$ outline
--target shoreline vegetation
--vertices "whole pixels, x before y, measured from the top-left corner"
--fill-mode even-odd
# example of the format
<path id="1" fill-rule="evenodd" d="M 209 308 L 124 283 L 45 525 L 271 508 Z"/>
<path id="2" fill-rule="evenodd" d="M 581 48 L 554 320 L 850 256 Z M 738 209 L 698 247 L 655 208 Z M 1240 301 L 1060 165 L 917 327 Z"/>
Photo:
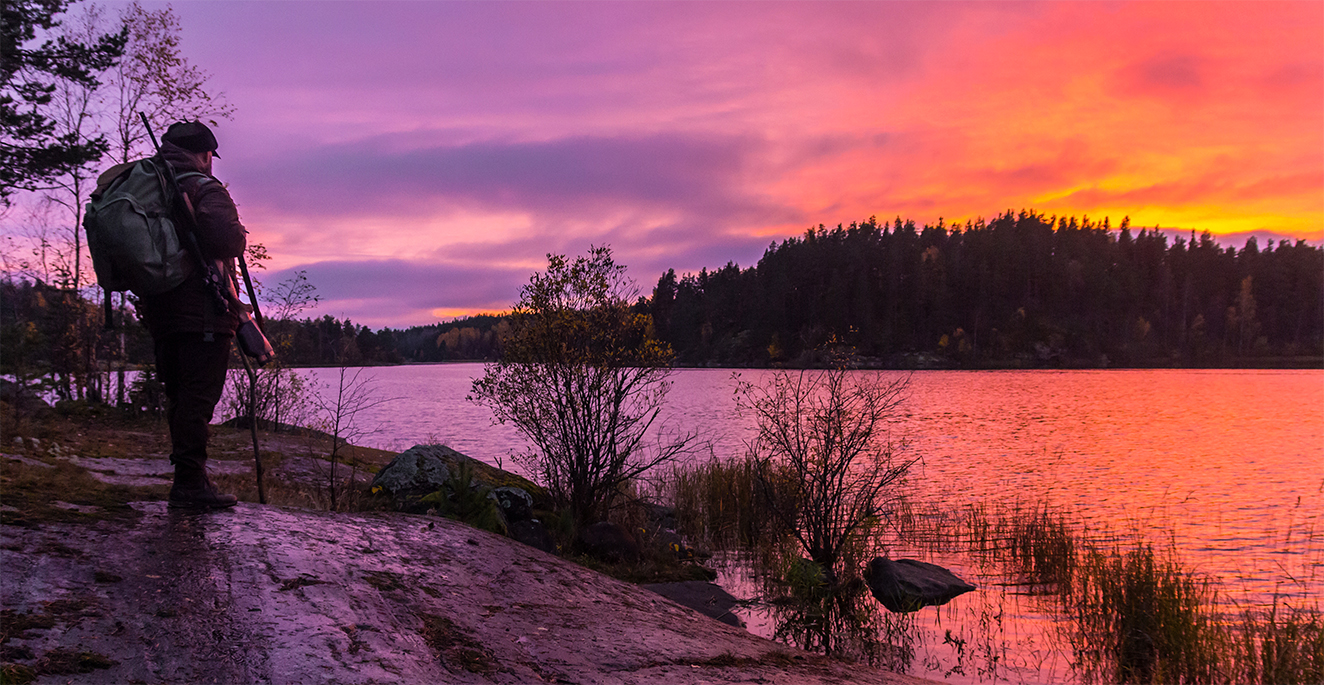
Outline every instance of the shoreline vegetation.
<path id="1" fill-rule="evenodd" d="M 1139 370 L 1152 369 L 1199 370 L 1324 370 L 1324 355 L 1304 356 L 1235 359 L 1221 365 L 1189 366 L 1154 364 L 1126 366 L 1113 365 L 1107 366 L 1072 365 L 1050 366 L 1018 366 L 1013 364 L 970 367 L 932 363 L 928 360 L 912 360 L 907 364 L 894 359 L 889 362 L 881 359 L 858 359 L 856 369 L 869 370 L 921 371 L 930 370 L 955 371 L 1041 370 L 1046 371 L 1073 370 Z M 326 363 L 298 365 L 290 367 L 294 369 L 333 368 L 365 368 L 475 364 L 491 363 L 492 359 L 478 358 L 458 358 L 440 361 L 415 361 L 377 362 L 354 364 Z M 831 364 L 821 363 L 804 367 L 787 364 L 775 366 L 732 366 L 681 364 L 671 365 L 675 369 L 729 369 L 734 371 L 765 369 L 821 369 L 834 368 Z M 125 371 L 135 372 L 153 368 L 151 363 L 125 365 Z M 102 362 L 100 372 L 108 374 L 120 368 Z"/>
<path id="2" fill-rule="evenodd" d="M 1047 328 L 1023 306 L 1009 314 L 1020 328 L 943 332 L 938 353 L 891 350 L 854 326 L 807 329 L 764 346 L 752 332 L 740 346 L 716 346 L 718 327 L 707 319 L 697 349 L 677 335 L 685 289 L 707 277 L 681 279 L 672 294 L 641 298 L 608 247 L 593 247 L 586 256 L 549 255 L 547 271 L 534 273 L 509 317 L 492 317 L 486 334 L 454 327 L 434 339 L 439 350 L 451 340 L 489 343 L 500 352 L 467 394 L 523 436 L 532 449 L 515 460 L 530 479 L 482 464 L 441 445 L 417 446 L 399 454 L 352 446 L 370 433 L 365 410 L 391 400 L 352 367 L 374 360 L 370 349 L 391 349 L 367 329 L 326 317 L 311 329 L 276 320 L 267 332 L 283 357 L 248 379 L 232 378 L 221 415 L 247 417 L 254 434 L 222 425 L 212 443 L 214 481 L 243 500 L 336 513 L 397 512 L 438 516 L 513 539 L 630 583 L 712 580 L 712 553 L 740 558 L 751 597 L 772 622 L 773 638 L 812 652 L 895 671 L 997 679 L 1037 670 L 1006 660 L 1024 646 L 1007 637 L 1004 617 L 1053 626 L 1041 639 L 1068 660 L 1052 667 L 1080 682 L 1308 682 L 1324 680 L 1324 626 L 1316 594 L 1286 592 L 1228 609 L 1228 593 L 1155 538 L 1087 528 L 1050 504 L 955 509 L 957 502 L 908 502 L 905 480 L 914 461 L 890 435 L 909 381 L 867 369 L 897 360 L 974 368 L 995 359 L 1059 368 L 1090 360 L 1105 365 L 1157 359 L 1207 364 L 1249 357 L 1305 356 L 1319 347 L 1314 299 L 1286 303 L 1258 296 L 1252 274 L 1230 278 L 1235 304 L 1217 301 L 1223 328 L 1212 339 L 1206 322 L 1155 348 L 1174 315 L 1113 319 L 1086 308 L 1077 324 L 1097 331 L 1131 330 L 1133 347 L 1093 347 L 1089 337 L 1038 339 Z M 0 434 L 5 435 L 4 522 L 25 526 L 141 517 L 131 502 L 162 499 L 168 482 L 163 388 L 148 370 L 114 385 L 91 353 L 64 370 L 40 358 L 43 330 L 30 320 L 14 339 L 0 405 Z M 781 369 L 736 389 L 737 405 L 758 424 L 746 454 L 689 464 L 702 442 L 693 431 L 652 437 L 676 366 L 697 363 L 739 366 L 761 360 Z M 987 588 L 961 607 L 978 612 L 933 638 L 918 607 L 940 606 L 973 587 L 957 576 L 940 592 L 900 596 L 875 584 L 889 548 L 926 555 L 951 554 Z M 1046 253 L 1049 263 L 1085 244 L 1114 255 L 1167 245 L 1161 237 L 1114 238 L 1105 226 L 1056 222 L 1025 214 L 930 237 L 952 248 L 1005 231 L 1059 245 Z M 913 226 L 869 223 L 774 245 L 769 255 L 887 245 L 917 234 Z M 1324 255 L 1304 244 L 1226 252 L 1195 239 L 1163 254 L 1220 256 L 1234 266 Z M 338 378 L 318 380 L 292 370 L 309 329 L 340 367 Z M 1295 577 L 1282 570 L 1284 585 L 1314 582 L 1324 559 L 1324 542 L 1314 530 L 1295 533 L 1316 565 Z M 1088 295 L 1086 261 L 1064 266 L 1081 279 L 1074 297 Z M 730 282 L 760 283 L 760 271 L 731 267 Z M 1062 298 L 1049 278 L 1031 289 L 1037 298 Z M 1008 585 L 1030 587 L 1028 604 L 1006 592 Z M 941 265 L 944 252 L 924 250 L 924 265 Z M 310 426 L 266 433 L 259 449 L 256 428 Z M 1116 279 L 1102 276 L 1092 287 L 1113 288 Z M 935 643 L 956 654 L 950 660 L 934 654 Z M 53 409 L 38 397 L 62 397 Z M 758 303 L 757 292 L 735 300 Z"/>
<path id="3" fill-rule="evenodd" d="M 170 477 L 163 421 L 73 402 L 37 415 L 17 415 L 6 402 L 0 406 L 0 431 L 6 438 L 0 462 L 0 539 L 6 579 L 0 623 L 0 683 L 90 681 L 255 682 L 273 679 L 295 682 L 614 682 L 627 678 L 658 682 L 903 683 L 905 678 L 784 647 L 692 613 L 642 588 L 631 587 L 574 563 L 444 517 L 396 513 L 371 494 L 366 479 L 353 481 L 334 508 L 323 491 L 329 446 L 324 436 L 287 431 L 261 433 L 269 467 L 268 505 L 255 504 L 247 430 L 215 425 L 213 464 L 223 487 L 240 491 L 244 501 L 235 509 L 204 514 L 173 514 L 163 504 Z M 387 463 L 395 453 L 345 447 L 362 474 Z"/>

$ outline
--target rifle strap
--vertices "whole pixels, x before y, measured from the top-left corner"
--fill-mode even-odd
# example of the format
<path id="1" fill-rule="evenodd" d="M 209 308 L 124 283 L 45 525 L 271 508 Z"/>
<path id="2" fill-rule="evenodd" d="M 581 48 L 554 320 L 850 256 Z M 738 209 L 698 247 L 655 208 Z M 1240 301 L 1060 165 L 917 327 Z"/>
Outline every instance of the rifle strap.
<path id="1" fill-rule="evenodd" d="M 246 286 L 256 322 L 261 330 L 266 326 L 260 310 L 257 296 L 243 256 L 242 255 L 237 259 L 238 266 Z"/>

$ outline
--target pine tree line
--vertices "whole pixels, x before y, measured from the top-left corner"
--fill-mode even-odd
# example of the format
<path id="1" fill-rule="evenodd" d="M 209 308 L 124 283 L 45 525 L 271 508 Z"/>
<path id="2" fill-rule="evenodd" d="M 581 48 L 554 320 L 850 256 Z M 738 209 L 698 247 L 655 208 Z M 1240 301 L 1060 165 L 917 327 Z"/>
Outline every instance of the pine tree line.
<path id="1" fill-rule="evenodd" d="M 1165 234 L 1147 229 L 1133 235 L 1127 219 L 1115 231 L 1107 220 L 1094 222 L 1022 211 L 955 226 L 917 224 L 899 218 L 889 225 L 873 219 L 829 230 L 822 226 L 770 246 L 756 266 L 743 269 L 734 264 L 680 277 L 670 270 L 659 279 L 649 306 L 660 336 L 675 348 L 680 364 L 728 366 L 813 365 L 824 347 L 850 347 L 868 363 L 892 367 L 1186 366 L 1319 364 L 1324 348 L 1324 250 L 1301 241 L 1271 241 L 1263 250 L 1252 237 L 1241 250 L 1220 247 L 1209 234 L 1169 240 Z"/>

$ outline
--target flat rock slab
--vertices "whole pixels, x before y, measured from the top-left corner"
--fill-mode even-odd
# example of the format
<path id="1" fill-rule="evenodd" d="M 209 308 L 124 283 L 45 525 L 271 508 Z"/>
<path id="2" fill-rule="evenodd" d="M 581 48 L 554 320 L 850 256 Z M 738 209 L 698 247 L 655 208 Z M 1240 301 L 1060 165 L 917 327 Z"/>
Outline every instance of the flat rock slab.
<path id="1" fill-rule="evenodd" d="M 87 470 L 90 476 L 104 483 L 115 485 L 140 486 L 168 485 L 172 482 L 174 469 L 167 456 L 156 456 L 140 458 L 122 458 L 88 457 L 58 455 L 57 457 Z M 305 456 L 291 455 L 281 457 L 279 463 L 266 469 L 268 476 L 294 482 L 316 482 L 325 480 L 329 473 L 329 461 Z M 208 459 L 207 468 L 210 475 L 251 475 L 254 471 L 254 461 L 250 458 L 242 460 L 222 459 Z M 366 482 L 373 476 L 361 470 L 354 471 L 342 463 L 338 468 L 343 472 L 337 478 L 348 478 L 352 473 L 357 481 Z M 35 465 L 50 466 L 37 460 L 13 456 L 11 457 Z"/>
<path id="2" fill-rule="evenodd" d="M 168 457 L 146 458 L 119 458 L 70 456 L 63 459 L 92 472 L 97 472 L 115 475 L 136 476 L 155 476 L 169 478 L 173 475 L 173 468 Z M 230 462 L 215 462 L 219 464 L 227 464 Z"/>
<path id="3" fill-rule="evenodd" d="M 52 655 L 82 653 L 87 673 L 42 674 L 37 682 L 110 683 L 397 683 L 402 682 L 495 683 L 917 683 L 925 681 L 838 662 L 773 643 L 708 618 L 652 592 L 607 577 L 520 544 L 440 518 L 394 514 L 337 514 L 243 504 L 231 510 L 204 514 L 176 512 L 155 501 L 133 505 L 144 514 L 135 520 L 111 519 L 82 524 L 54 523 L 28 528 L 0 524 L 0 602 L 7 626 L 6 659 L 32 668 L 59 663 Z"/>
<path id="4" fill-rule="evenodd" d="M 103 483 L 139 487 L 159 485 L 171 485 L 173 478 L 174 468 L 167 458 L 144 459 L 96 458 L 73 457 L 66 460 L 87 470 L 89 476 Z M 253 472 L 253 464 L 244 462 L 212 459 L 208 461 L 207 468 L 210 475 L 225 474 L 248 474 Z"/>
<path id="5" fill-rule="evenodd" d="M 639 586 L 657 593 L 681 605 L 692 609 L 724 623 L 738 627 L 744 626 L 732 610 L 742 605 L 741 601 L 716 584 L 704 581 L 685 581 L 668 583 L 646 584 Z"/>

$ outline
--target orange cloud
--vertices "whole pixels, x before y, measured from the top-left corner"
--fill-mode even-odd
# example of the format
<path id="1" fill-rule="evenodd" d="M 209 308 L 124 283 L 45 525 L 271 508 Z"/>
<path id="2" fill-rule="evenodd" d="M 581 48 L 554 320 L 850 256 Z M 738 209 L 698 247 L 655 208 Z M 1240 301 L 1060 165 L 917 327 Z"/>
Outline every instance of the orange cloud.
<path id="1" fill-rule="evenodd" d="M 756 261 L 767 243 L 816 225 L 892 216 L 953 222 L 1025 207 L 1060 215 L 1130 217 L 1134 225 L 1223 233 L 1260 231 L 1324 240 L 1324 2 L 1141 2 L 811 3 L 693 3 L 523 3 L 517 6 L 477 3 L 322 3 L 313 18 L 301 4 L 255 3 L 241 11 L 216 3 L 184 3 L 185 25 L 208 27 L 188 38 L 242 113 L 223 133 L 227 154 L 218 172 L 231 186 L 256 240 L 267 242 L 278 268 L 308 267 L 331 302 L 352 303 L 354 317 L 412 321 L 490 311 L 511 301 L 548 252 L 574 253 L 607 242 L 645 287 L 657 273 Z"/>
<path id="2" fill-rule="evenodd" d="M 939 211 L 949 219 L 989 214 L 1003 208 L 1038 207 L 1063 214 L 1130 215 L 1138 225 L 1181 220 L 1182 227 L 1219 233 L 1266 228 L 1317 239 L 1324 233 L 1324 3 L 1217 3 L 1054 4 L 1012 26 L 971 20 L 954 29 L 943 49 L 934 52 L 921 75 L 882 98 L 855 97 L 838 109 L 842 129 L 872 127 L 893 130 L 892 144 L 838 157 L 832 164 L 802 172 L 784 187 L 802 187 L 802 205 L 865 214 L 875 210 L 930 219 Z"/>

